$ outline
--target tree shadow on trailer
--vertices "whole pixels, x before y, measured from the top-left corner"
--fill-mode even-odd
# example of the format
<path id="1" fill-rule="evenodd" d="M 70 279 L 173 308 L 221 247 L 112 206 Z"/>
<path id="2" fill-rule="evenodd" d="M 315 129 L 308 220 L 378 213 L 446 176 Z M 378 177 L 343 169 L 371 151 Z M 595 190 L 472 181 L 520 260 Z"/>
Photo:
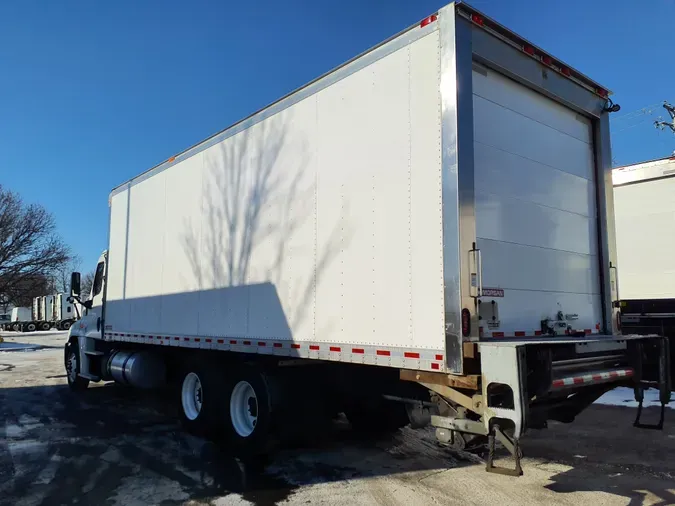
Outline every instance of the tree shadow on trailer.
<path id="1" fill-rule="evenodd" d="M 213 147 L 204 158 L 202 217 L 200 227 L 188 218 L 184 220 L 181 242 L 199 290 L 223 289 L 222 302 L 229 300 L 227 289 L 261 283 L 270 283 L 276 287 L 290 329 L 303 328 L 305 334 L 329 329 L 310 329 L 310 314 L 320 277 L 349 243 L 350 231 L 348 224 L 349 201 L 343 198 L 341 215 L 335 223 L 317 222 L 317 177 L 311 169 L 309 143 L 302 133 L 289 134 L 287 126 L 293 122 L 293 110 L 287 109 L 235 135 Z M 315 243 L 310 245 L 306 239 L 312 235 Z M 227 303 L 221 303 L 225 312 Z"/>
<path id="2" fill-rule="evenodd" d="M 104 504 L 111 500 L 127 503 L 139 502 L 178 505 L 190 500 L 207 501 L 234 493 L 257 505 L 280 504 L 301 485 L 427 470 L 432 474 L 455 467 L 481 463 L 477 458 L 442 448 L 436 444 L 430 432 L 419 434 L 406 428 L 389 437 L 362 439 L 349 430 L 344 419 L 337 420 L 331 429 L 307 435 L 308 442 L 283 449 L 269 463 L 265 471 L 252 464 L 245 465 L 228 454 L 227 449 L 184 433 L 176 420 L 179 407 L 172 404 L 172 391 L 160 396 L 111 384 L 100 387 L 93 387 L 76 397 L 65 385 L 0 389 L 0 425 L 5 432 L 0 440 L 0 496 L 15 505 L 21 499 L 44 506 L 69 503 L 76 499 L 83 504 Z"/>

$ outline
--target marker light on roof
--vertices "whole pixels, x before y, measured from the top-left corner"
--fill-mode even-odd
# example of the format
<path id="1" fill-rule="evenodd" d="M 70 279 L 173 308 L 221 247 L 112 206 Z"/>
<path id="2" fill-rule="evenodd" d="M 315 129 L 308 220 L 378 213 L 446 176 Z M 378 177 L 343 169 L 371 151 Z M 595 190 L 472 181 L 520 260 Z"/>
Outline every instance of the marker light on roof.
<path id="1" fill-rule="evenodd" d="M 569 68 L 565 67 L 561 67 L 560 71 L 561 71 L 562 74 L 568 77 L 572 76 L 571 75 L 571 72 Z"/>
<path id="2" fill-rule="evenodd" d="M 542 55 L 541 59 L 542 63 L 546 64 L 547 65 L 551 65 L 552 63 L 552 59 L 550 56 L 546 55 Z"/>
<path id="3" fill-rule="evenodd" d="M 437 15 L 431 15 L 423 20 L 420 24 L 420 27 L 424 27 L 437 20 Z"/>
<path id="4" fill-rule="evenodd" d="M 607 90 L 601 88 L 597 88 L 596 91 L 597 94 L 604 98 L 605 98 L 609 95 L 608 94 Z"/>
<path id="5" fill-rule="evenodd" d="M 476 24 L 482 26 L 484 25 L 484 18 L 481 16 L 477 14 L 472 14 L 471 16 L 471 20 Z"/>
<path id="6" fill-rule="evenodd" d="M 532 46 L 526 45 L 523 47 L 523 51 L 528 54 L 530 55 L 534 55 L 535 53 L 534 49 Z"/>

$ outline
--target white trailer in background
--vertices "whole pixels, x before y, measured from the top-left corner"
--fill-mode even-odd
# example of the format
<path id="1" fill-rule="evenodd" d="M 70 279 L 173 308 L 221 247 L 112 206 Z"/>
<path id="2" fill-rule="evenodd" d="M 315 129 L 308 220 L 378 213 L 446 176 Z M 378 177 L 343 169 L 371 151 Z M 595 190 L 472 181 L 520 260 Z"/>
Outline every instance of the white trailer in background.
<path id="1" fill-rule="evenodd" d="M 50 319 L 51 325 L 58 330 L 68 330 L 73 323 L 78 319 L 77 312 L 75 306 L 75 302 L 71 300 L 67 294 L 62 293 L 58 293 L 53 296 L 53 302 L 52 311 Z"/>
<path id="2" fill-rule="evenodd" d="M 30 320 L 31 316 L 31 307 L 14 307 L 11 312 L 10 321 L 3 324 L 3 330 L 19 330 L 20 322 Z"/>
<path id="3" fill-rule="evenodd" d="M 71 329 L 64 356 L 69 385 L 77 391 L 92 381 L 112 380 L 145 388 L 175 382 L 187 430 L 227 438 L 236 454 L 253 455 L 265 451 L 289 429 L 342 410 L 354 426 L 388 430 L 410 421 L 417 426 L 432 423 L 441 441 L 462 446 L 498 437 L 516 458 L 515 475 L 520 473 L 519 440 L 527 428 L 543 428 L 549 419 L 569 422 L 603 393 L 621 384 L 643 390 L 642 363 L 660 359 L 661 338 L 625 337 L 619 333 L 617 299 L 611 265 L 615 262 L 608 112 L 615 109 L 605 88 L 464 3 L 450 6 L 236 124 L 114 189 L 110 197 L 109 245 L 98 264 L 86 315 Z M 74 296 L 79 295 L 79 273 L 73 273 Z"/>
<path id="4" fill-rule="evenodd" d="M 627 332 L 643 334 L 659 334 L 670 338 L 671 360 L 671 375 L 675 375 L 675 341 L 675 265 L 672 258 L 675 247 L 675 156 L 613 169 L 613 175 L 618 265 L 619 295 L 621 300 L 622 322 Z"/>

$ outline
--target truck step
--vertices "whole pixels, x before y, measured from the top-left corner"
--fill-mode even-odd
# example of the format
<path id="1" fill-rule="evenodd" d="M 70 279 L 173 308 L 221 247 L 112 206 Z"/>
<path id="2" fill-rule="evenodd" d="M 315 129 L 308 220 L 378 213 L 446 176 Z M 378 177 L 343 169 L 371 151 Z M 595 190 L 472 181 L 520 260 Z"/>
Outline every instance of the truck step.
<path id="1" fill-rule="evenodd" d="M 92 356 L 102 356 L 106 353 L 99 351 L 84 351 L 85 355 Z"/>

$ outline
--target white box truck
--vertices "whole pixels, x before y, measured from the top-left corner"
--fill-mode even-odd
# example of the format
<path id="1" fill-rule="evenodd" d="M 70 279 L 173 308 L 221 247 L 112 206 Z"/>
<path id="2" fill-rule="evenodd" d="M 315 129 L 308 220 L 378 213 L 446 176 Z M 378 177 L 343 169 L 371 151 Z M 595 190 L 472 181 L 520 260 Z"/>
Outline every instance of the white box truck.
<path id="1" fill-rule="evenodd" d="M 660 337 L 621 336 L 612 264 L 615 260 L 608 114 L 615 109 L 605 88 L 466 4 L 450 4 L 428 18 L 261 110 L 114 189 L 110 196 L 109 246 L 99 259 L 86 315 L 71 328 L 64 355 L 68 381 L 75 391 L 91 382 L 112 380 L 141 387 L 175 384 L 187 430 L 228 438 L 234 452 L 247 456 L 266 451 L 285 430 L 329 413 L 344 412 L 355 427 L 388 430 L 406 423 L 435 425 L 440 441 L 461 446 L 499 438 L 516 458 L 511 474 L 521 474 L 519 440 L 527 428 L 544 428 L 548 420 L 570 421 L 602 394 L 618 385 L 655 386 L 641 374 L 663 355 Z M 79 273 L 73 273 L 72 296 L 79 296 Z"/>
<path id="2" fill-rule="evenodd" d="M 22 322 L 30 320 L 31 316 L 31 308 L 27 307 L 14 307 L 11 312 L 10 321 L 4 324 L 3 325 L 3 330 L 13 330 L 18 331 Z"/>
<path id="3" fill-rule="evenodd" d="M 675 269 L 672 260 L 672 253 L 675 249 L 675 157 L 669 157 L 617 168 L 613 170 L 619 291 L 622 321 L 625 332 L 662 335 L 670 338 L 671 364 L 671 377 L 675 372 L 673 365 L 675 361 Z"/>

